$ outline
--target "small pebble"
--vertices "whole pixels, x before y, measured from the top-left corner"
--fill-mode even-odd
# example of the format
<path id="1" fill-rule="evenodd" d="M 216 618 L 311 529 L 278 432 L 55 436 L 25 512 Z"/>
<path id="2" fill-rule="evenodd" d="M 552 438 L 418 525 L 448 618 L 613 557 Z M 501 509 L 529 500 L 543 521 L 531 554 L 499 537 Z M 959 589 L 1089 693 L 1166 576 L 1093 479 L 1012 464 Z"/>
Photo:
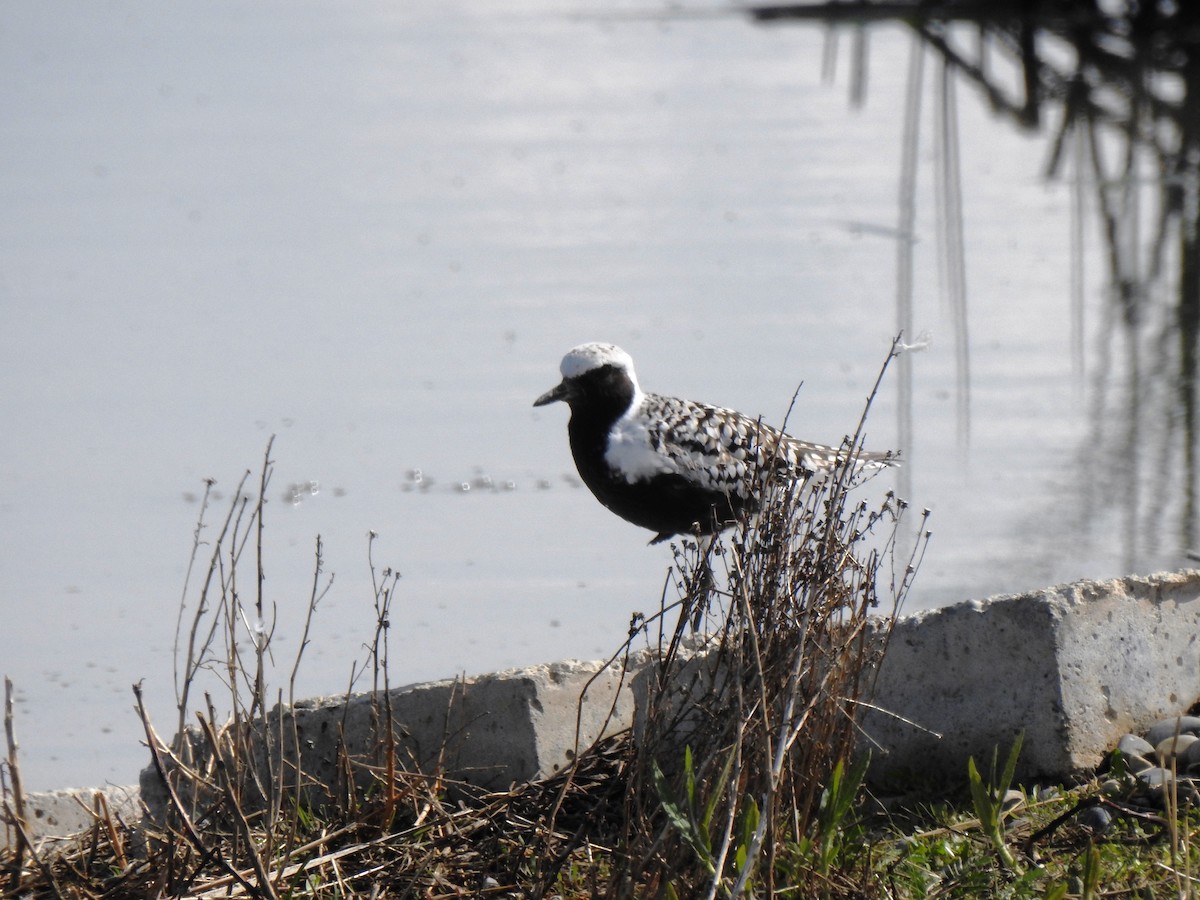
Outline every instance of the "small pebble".
<path id="1" fill-rule="evenodd" d="M 1147 769 L 1154 768 L 1154 764 L 1149 757 L 1143 756 L 1139 754 L 1129 754 L 1124 757 L 1124 761 L 1128 772 L 1135 774 L 1146 771 Z"/>
<path id="2" fill-rule="evenodd" d="M 1026 799 L 1022 791 L 1015 789 L 1009 789 L 1005 794 L 1002 804 L 1002 810 L 1006 812 L 1010 812 L 1023 804 Z"/>
<path id="3" fill-rule="evenodd" d="M 1126 734 L 1118 742 L 1117 748 L 1124 756 L 1137 755 L 1148 757 L 1153 753 L 1155 748 L 1151 743 L 1139 736 L 1134 734 Z"/>
<path id="4" fill-rule="evenodd" d="M 1195 805 L 1200 803 L 1200 792 L 1191 779 L 1183 778 L 1175 780 L 1169 770 L 1157 767 L 1138 773 L 1138 779 L 1147 796 L 1159 805 L 1165 805 L 1165 791 L 1175 788 L 1176 794 L 1176 802 L 1181 805 Z"/>
<path id="5" fill-rule="evenodd" d="M 1103 795 L 1111 799 L 1115 799 L 1123 796 L 1126 792 L 1126 785 L 1120 780 L 1113 778 L 1109 778 L 1102 782 L 1100 786 L 1100 790 Z"/>
<path id="6" fill-rule="evenodd" d="M 1146 734 L 1146 739 L 1151 745 L 1156 746 L 1164 740 L 1178 733 L 1196 735 L 1200 734 L 1200 717 L 1187 715 L 1161 720 L 1155 723 Z"/>
<path id="7" fill-rule="evenodd" d="M 1093 835 L 1102 835 L 1110 828 L 1113 818 L 1108 810 L 1100 806 L 1092 806 L 1082 811 L 1078 817 L 1079 824 L 1088 829 Z"/>
<path id="8" fill-rule="evenodd" d="M 1177 736 L 1173 735 L 1164 739 L 1156 745 L 1155 752 L 1160 762 L 1165 766 L 1173 759 L 1179 758 L 1193 744 L 1197 742 L 1197 736 L 1190 734 L 1181 734 Z"/>
<path id="9" fill-rule="evenodd" d="M 1153 767 L 1137 773 L 1137 777 L 1139 782 L 1142 786 L 1151 790 L 1151 792 L 1161 792 L 1162 788 L 1167 785 L 1172 781 L 1172 776 L 1170 771 L 1161 767 Z"/>
<path id="10" fill-rule="evenodd" d="M 1185 803 L 1194 806 L 1200 806 L 1200 785 L 1195 778 L 1184 777 L 1180 779 L 1181 787 L 1179 799 L 1181 803 Z"/>

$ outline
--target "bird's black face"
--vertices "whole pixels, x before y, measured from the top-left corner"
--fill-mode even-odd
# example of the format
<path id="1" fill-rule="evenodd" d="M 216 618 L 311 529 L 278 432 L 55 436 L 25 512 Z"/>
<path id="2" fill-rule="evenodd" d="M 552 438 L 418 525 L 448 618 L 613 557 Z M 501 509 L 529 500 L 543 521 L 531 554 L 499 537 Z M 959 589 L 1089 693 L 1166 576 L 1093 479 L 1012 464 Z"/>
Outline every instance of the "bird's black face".
<path id="1" fill-rule="evenodd" d="M 564 378 L 561 383 L 535 400 L 533 405 L 537 407 L 564 400 L 573 409 L 579 406 L 585 406 L 598 412 L 611 410 L 618 414 L 627 410 L 634 395 L 634 385 L 624 367 L 604 365 L 569 378 Z"/>
<path id="2" fill-rule="evenodd" d="M 597 366 L 570 378 L 564 378 L 558 386 L 547 391 L 532 403 L 537 407 L 542 407 L 562 399 L 571 409 L 573 421 L 576 413 L 607 427 L 628 409 L 634 398 L 635 386 L 623 366 Z"/>

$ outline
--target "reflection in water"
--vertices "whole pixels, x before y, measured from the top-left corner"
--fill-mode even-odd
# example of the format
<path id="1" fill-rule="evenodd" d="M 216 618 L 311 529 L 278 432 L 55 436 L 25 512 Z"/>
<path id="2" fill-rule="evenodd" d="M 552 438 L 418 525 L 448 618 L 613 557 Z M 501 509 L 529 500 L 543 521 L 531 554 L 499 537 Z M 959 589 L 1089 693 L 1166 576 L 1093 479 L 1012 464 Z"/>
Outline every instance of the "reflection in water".
<path id="1" fill-rule="evenodd" d="M 897 248 L 897 321 L 899 333 L 907 338 L 913 334 L 913 288 L 916 199 L 918 132 L 924 54 L 915 42 L 909 57 L 898 203 Z M 898 442 L 902 452 L 910 455 L 913 444 L 912 417 L 913 391 L 912 354 L 904 353 L 898 359 Z M 898 485 L 901 496 L 913 496 L 911 466 L 901 466 Z"/>
<path id="2" fill-rule="evenodd" d="M 759 22 L 805 19 L 838 24 L 900 18 L 912 25 L 922 50 L 913 53 L 900 184 L 900 234 L 911 235 L 922 52 L 931 51 L 940 62 L 936 108 L 936 154 L 943 283 L 955 315 L 960 442 L 969 430 L 969 359 L 952 72 L 979 88 L 997 113 L 1025 129 L 1052 128 L 1047 175 L 1070 179 L 1074 192 L 1072 234 L 1072 346 L 1077 372 L 1083 372 L 1084 317 L 1083 216 L 1091 205 L 1099 218 L 1107 259 L 1095 373 L 1090 388 L 1091 435 L 1076 466 L 1084 502 L 1079 521 L 1063 524 L 1086 532 L 1113 509 L 1118 511 L 1127 572 L 1161 555 L 1194 549 L 1196 541 L 1196 417 L 1197 333 L 1200 328 L 1200 51 L 1200 8 L 1190 4 L 1130 4 L 1123 10 L 1102 13 L 1097 4 L 1038 2 L 966 12 L 950 3 L 824 4 L 760 6 L 751 11 Z M 911 325 L 911 241 L 901 240 L 898 252 L 898 318 L 901 328 Z M 901 368 L 901 408 L 911 401 L 911 371 Z M 908 446 L 912 426 L 901 411 L 902 446 Z"/>

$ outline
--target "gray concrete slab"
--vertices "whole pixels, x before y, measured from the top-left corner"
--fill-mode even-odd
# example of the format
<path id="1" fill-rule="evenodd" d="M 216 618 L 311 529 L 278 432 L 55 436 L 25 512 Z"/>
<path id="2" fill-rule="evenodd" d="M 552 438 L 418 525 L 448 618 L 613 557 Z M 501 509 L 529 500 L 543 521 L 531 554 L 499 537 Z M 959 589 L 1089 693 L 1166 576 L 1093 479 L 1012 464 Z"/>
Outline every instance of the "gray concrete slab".
<path id="1" fill-rule="evenodd" d="M 344 781 L 343 755 L 351 760 L 358 791 L 367 790 L 383 762 L 389 705 L 398 767 L 412 771 L 443 771 L 451 782 L 491 790 L 503 790 L 510 785 L 552 775 L 598 738 L 626 728 L 632 717 L 632 700 L 619 666 L 572 660 L 474 677 L 407 686 L 387 692 L 315 698 L 297 703 L 294 709 L 274 710 L 268 716 L 268 726 L 255 742 L 255 759 L 259 772 L 294 771 L 295 747 L 298 741 L 300 766 L 306 777 L 305 802 L 317 808 L 328 802 Z M 169 800 L 156 770 L 148 768 L 142 772 L 142 796 L 153 819 L 163 821 Z"/>
<path id="2" fill-rule="evenodd" d="M 136 825 L 142 817 L 139 789 L 136 785 L 128 786 L 111 786 L 93 789 L 68 789 L 46 792 L 30 792 L 24 796 L 25 829 L 36 846 L 66 836 L 90 830 L 103 814 L 104 807 L 96 796 L 101 795 L 109 815 L 128 825 Z M 16 846 L 17 840 L 16 832 L 9 823 L 0 824 L 0 846 Z"/>
<path id="3" fill-rule="evenodd" d="M 929 778 L 965 780 L 969 756 L 986 768 L 996 747 L 1003 759 L 1018 732 L 1025 733 L 1018 776 L 1055 778 L 1094 768 L 1125 733 L 1142 731 L 1157 720 L 1186 710 L 1200 698 L 1200 571 L 1187 571 L 1104 581 L 1083 581 L 1019 595 L 1004 595 L 899 617 L 876 675 L 872 707 L 860 719 L 864 737 L 860 747 L 872 753 L 871 776 L 878 783 L 918 783 Z M 668 700 L 667 717 L 675 717 L 680 756 L 692 725 L 686 710 L 726 682 L 722 672 L 713 670 L 711 650 L 681 657 Z M 644 727 L 642 712 L 651 680 L 639 674 L 634 680 L 638 711 L 635 734 Z M 886 633 L 880 626 L 873 639 L 883 641 Z"/>
<path id="4" fill-rule="evenodd" d="M 577 748 L 584 749 L 600 736 L 626 727 L 632 712 L 630 697 L 620 689 L 621 673 L 618 666 L 605 667 L 602 663 L 571 660 L 475 677 L 415 685 L 393 690 L 388 695 L 402 762 L 414 769 L 428 769 L 437 760 L 453 778 L 484 789 L 504 789 L 513 784 L 551 775 L 572 760 Z M 383 706 L 367 693 L 346 701 L 344 697 L 321 698 L 298 704 L 293 716 L 284 715 L 282 727 L 286 736 L 294 720 L 302 743 L 303 770 L 319 781 L 333 777 L 338 744 L 343 742 L 351 758 L 377 762 L 381 742 Z M 277 724 L 277 713 L 269 718 Z"/>
<path id="5" fill-rule="evenodd" d="M 1026 733 L 1019 772 L 1026 776 L 1055 777 L 1095 767 L 1125 732 L 1142 730 L 1158 719 L 1184 711 L 1200 697 L 1200 572 L 1194 570 L 1104 581 L 1082 581 L 1025 594 L 999 596 L 905 616 L 898 620 L 877 680 L 876 704 L 889 713 L 871 712 L 863 720 L 865 732 L 875 743 L 873 767 L 877 775 L 946 771 L 964 776 L 967 756 L 990 760 L 992 747 L 999 746 L 1003 755 L 1019 730 Z"/>

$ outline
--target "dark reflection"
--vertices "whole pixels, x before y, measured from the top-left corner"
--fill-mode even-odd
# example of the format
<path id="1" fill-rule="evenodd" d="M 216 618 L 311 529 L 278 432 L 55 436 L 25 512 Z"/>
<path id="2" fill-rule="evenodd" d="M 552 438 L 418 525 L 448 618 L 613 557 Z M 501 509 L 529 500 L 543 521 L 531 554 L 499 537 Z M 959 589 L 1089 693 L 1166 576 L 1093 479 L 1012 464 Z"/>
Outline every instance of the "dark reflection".
<path id="1" fill-rule="evenodd" d="M 1113 509 L 1120 515 L 1125 570 L 1175 561 L 1196 545 L 1197 332 L 1200 327 L 1200 253 L 1200 4 L 1188 2 L 1106 3 L 1025 1 L 1009 3 L 845 2 L 759 6 L 750 13 L 764 24 L 798 20 L 855 25 L 884 20 L 904 21 L 920 38 L 909 73 L 908 117 L 916 122 L 922 82 L 918 55 L 931 52 L 941 65 L 936 98 L 940 239 L 949 295 L 954 307 L 959 373 L 959 430 L 964 442 L 969 430 L 969 360 L 953 84 L 955 76 L 977 88 L 996 112 L 1022 128 L 1048 131 L 1048 176 L 1069 179 L 1073 187 L 1072 344 L 1077 373 L 1083 371 L 1084 312 L 1083 217 L 1091 206 L 1099 216 L 1106 254 L 1105 293 L 1095 375 L 1090 387 L 1092 433 L 1077 467 L 1085 503 L 1078 521 L 1064 521 L 1064 527 L 1084 529 Z M 901 235 L 911 235 L 916 125 L 906 127 L 899 203 Z M 911 297 L 911 240 L 900 240 L 898 318 L 903 327 Z M 901 371 L 901 402 L 911 397 L 911 373 Z M 909 426 L 901 412 L 901 438 Z"/>

